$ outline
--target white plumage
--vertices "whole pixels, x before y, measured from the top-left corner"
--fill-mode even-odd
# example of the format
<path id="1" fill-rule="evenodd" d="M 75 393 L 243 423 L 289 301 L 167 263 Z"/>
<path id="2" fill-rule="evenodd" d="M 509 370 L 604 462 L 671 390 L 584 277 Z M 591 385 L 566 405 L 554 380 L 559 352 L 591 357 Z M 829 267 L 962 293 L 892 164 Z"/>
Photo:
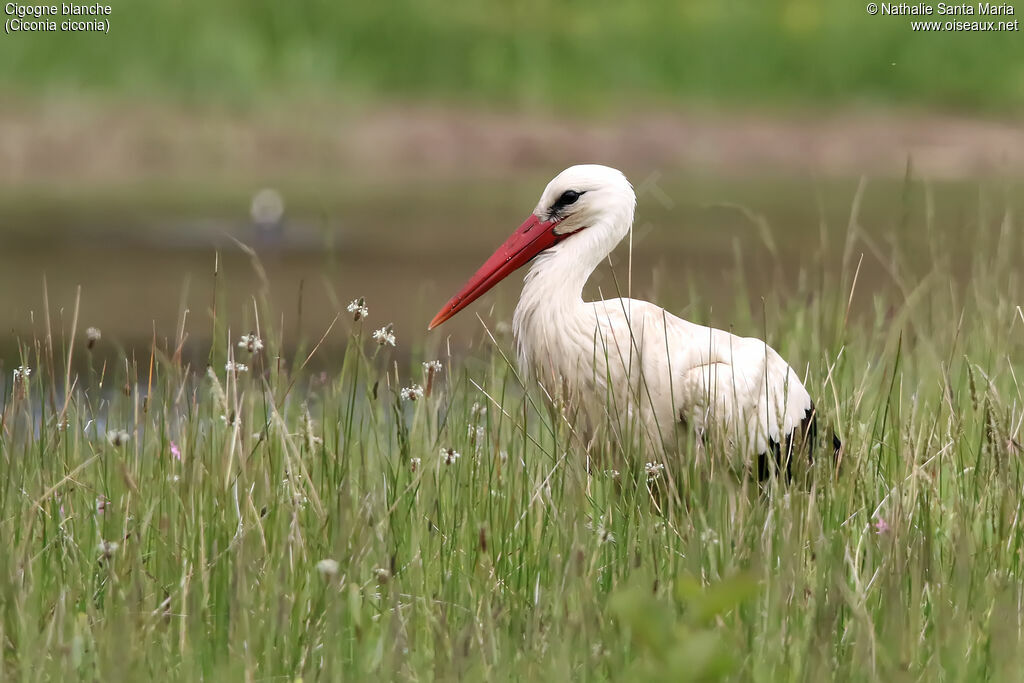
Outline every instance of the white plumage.
<path id="1" fill-rule="evenodd" d="M 549 183 L 530 218 L 439 313 L 430 326 L 438 325 L 535 255 L 515 311 L 513 327 L 521 366 L 553 393 L 563 390 L 595 421 L 610 418 L 619 431 L 638 425 L 649 442 L 673 448 L 680 424 L 685 424 L 706 440 L 726 440 L 722 445 L 739 454 L 777 454 L 802 433 L 814 429 L 812 399 L 790 366 L 766 342 L 687 322 L 648 302 L 630 299 L 583 302 L 582 289 L 593 270 L 628 233 L 633 221 L 636 195 L 623 173 L 605 166 L 584 165 L 567 168 Z"/>

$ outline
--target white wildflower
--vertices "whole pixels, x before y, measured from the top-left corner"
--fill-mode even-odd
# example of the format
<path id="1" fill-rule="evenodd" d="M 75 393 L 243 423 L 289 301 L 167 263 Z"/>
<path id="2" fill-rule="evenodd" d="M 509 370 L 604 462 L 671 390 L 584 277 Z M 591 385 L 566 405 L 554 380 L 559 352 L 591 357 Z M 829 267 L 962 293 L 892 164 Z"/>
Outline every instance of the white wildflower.
<path id="1" fill-rule="evenodd" d="M 233 428 L 237 426 L 240 427 L 241 425 L 241 419 L 239 415 L 234 411 L 230 411 L 229 414 L 220 416 L 221 421 L 226 425 Z"/>
<path id="2" fill-rule="evenodd" d="M 16 382 L 20 381 L 27 382 L 29 378 L 32 373 L 32 369 L 27 366 L 20 366 L 13 370 L 13 380 Z"/>
<path id="3" fill-rule="evenodd" d="M 665 468 L 664 464 L 649 462 L 644 465 L 648 483 L 653 482 L 659 478 L 663 472 Z"/>
<path id="4" fill-rule="evenodd" d="M 247 335 L 243 335 L 237 345 L 239 349 L 247 350 L 251 354 L 259 352 L 263 349 L 264 345 L 261 339 L 255 334 L 255 333 L 251 333 Z"/>
<path id="5" fill-rule="evenodd" d="M 443 458 L 446 465 L 451 465 L 455 463 L 461 456 L 461 454 L 452 448 L 443 448 L 439 451 L 442 458 Z"/>
<path id="6" fill-rule="evenodd" d="M 378 567 L 374 569 L 374 573 L 377 580 L 378 584 L 383 584 L 387 583 L 391 576 L 389 569 Z"/>
<path id="7" fill-rule="evenodd" d="M 119 543 L 113 541 L 101 540 L 98 544 L 98 551 L 101 555 L 101 559 L 109 559 L 119 548 Z"/>
<path id="8" fill-rule="evenodd" d="M 316 565 L 316 569 L 318 572 L 325 580 L 329 580 L 337 576 L 339 569 L 339 564 L 336 560 L 330 559 L 322 559 Z"/>
<path id="9" fill-rule="evenodd" d="M 258 226 L 271 227 L 278 224 L 282 220 L 285 210 L 285 205 L 283 197 L 280 192 L 272 188 L 265 188 L 256 192 L 251 199 L 250 214 L 252 219 Z"/>
<path id="10" fill-rule="evenodd" d="M 487 411 L 487 407 L 475 401 L 471 407 L 471 417 L 475 419 L 476 418 L 481 418 L 485 416 Z"/>
<path id="11" fill-rule="evenodd" d="M 605 471 L 605 475 L 614 480 L 620 480 L 621 476 L 619 471 L 614 469 L 610 469 Z"/>
<path id="12" fill-rule="evenodd" d="M 393 347 L 396 345 L 396 339 L 393 330 L 393 324 L 391 323 L 373 332 L 372 337 L 380 346 L 389 345 Z"/>
<path id="13" fill-rule="evenodd" d="M 124 430 L 112 430 L 107 433 L 107 439 L 110 444 L 115 447 L 120 447 L 126 445 L 130 440 L 130 434 Z"/>
<path id="14" fill-rule="evenodd" d="M 230 361 L 225 365 L 225 369 L 227 372 L 242 373 L 247 372 L 249 368 L 246 364 L 241 363 L 232 361 Z"/>
<path id="15" fill-rule="evenodd" d="M 368 308 L 366 305 L 364 297 L 359 297 L 349 303 L 346 310 L 353 315 L 353 321 L 357 322 L 367 317 L 368 317 Z"/>
<path id="16" fill-rule="evenodd" d="M 100 339 L 101 339 L 102 335 L 101 331 L 95 327 L 89 327 L 86 331 L 87 348 L 91 350 Z"/>
<path id="17" fill-rule="evenodd" d="M 419 384 L 415 384 L 411 386 L 401 389 L 400 395 L 402 400 L 411 401 L 416 401 L 424 397 L 424 389 Z"/>
<path id="18" fill-rule="evenodd" d="M 441 371 L 442 365 L 438 359 L 433 361 L 425 362 L 422 364 L 424 369 L 426 386 L 426 395 L 431 396 L 433 385 L 435 375 Z"/>
<path id="19" fill-rule="evenodd" d="M 600 544 L 609 543 L 615 543 L 615 538 L 613 533 L 604 524 L 604 518 L 602 517 L 597 520 L 596 524 L 588 521 L 586 527 L 594 531 L 598 539 Z"/>

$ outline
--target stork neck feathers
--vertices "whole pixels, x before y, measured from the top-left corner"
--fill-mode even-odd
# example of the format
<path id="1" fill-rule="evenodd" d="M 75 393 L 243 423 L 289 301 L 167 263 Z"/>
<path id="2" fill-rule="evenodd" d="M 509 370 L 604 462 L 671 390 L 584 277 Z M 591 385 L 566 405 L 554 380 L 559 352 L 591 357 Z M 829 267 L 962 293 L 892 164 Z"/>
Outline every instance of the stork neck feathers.
<path id="1" fill-rule="evenodd" d="M 567 302 L 582 303 L 582 290 L 592 273 L 629 232 L 633 221 L 635 201 L 631 189 L 628 194 L 594 212 L 585 225 L 559 243 L 542 253 L 533 261 L 525 278 L 524 290 L 518 307 L 542 307 L 548 304 L 562 306 Z"/>
<path id="2" fill-rule="evenodd" d="M 521 361 L 528 366 L 532 364 L 526 356 L 527 346 L 535 353 L 544 354 L 554 344 L 561 345 L 568 340 L 578 337 L 581 342 L 591 342 L 592 332 L 580 327 L 586 320 L 582 291 L 591 274 L 627 234 L 632 224 L 633 212 L 631 202 L 627 208 L 618 212 L 605 212 L 588 226 L 538 256 L 532 264 L 526 276 L 522 293 L 514 315 L 514 331 L 519 343 Z"/>
<path id="3" fill-rule="evenodd" d="M 592 273 L 619 241 L 606 245 L 607 240 L 599 239 L 601 231 L 595 226 L 583 230 L 542 253 L 532 263 L 524 280 L 524 287 L 519 306 L 542 307 L 549 305 L 560 305 L 566 302 L 582 302 L 582 290 Z"/>
<path id="4" fill-rule="evenodd" d="M 520 364 L 525 371 L 535 367 L 537 363 L 545 364 L 556 375 L 571 374 L 574 360 L 586 354 L 593 339 L 593 321 L 588 315 L 582 296 L 583 288 L 593 272 L 629 232 L 633 222 L 636 197 L 627 179 L 617 170 L 602 166 L 584 165 L 569 168 L 549 183 L 533 213 L 539 217 L 551 217 L 566 191 L 573 190 L 576 198 L 570 202 L 555 230 L 568 236 L 536 257 L 526 275 L 523 290 L 514 314 L 513 329 L 519 350 Z"/>

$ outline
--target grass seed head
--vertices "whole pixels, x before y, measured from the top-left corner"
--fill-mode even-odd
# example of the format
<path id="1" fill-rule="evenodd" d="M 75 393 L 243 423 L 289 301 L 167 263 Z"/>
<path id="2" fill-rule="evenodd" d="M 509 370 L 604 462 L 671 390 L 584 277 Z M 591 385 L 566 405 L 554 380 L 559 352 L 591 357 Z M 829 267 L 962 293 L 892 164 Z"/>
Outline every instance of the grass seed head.
<path id="1" fill-rule="evenodd" d="M 212 367 L 207 367 L 207 375 L 211 382 L 211 391 L 215 401 L 223 414 L 225 415 L 229 412 L 228 405 L 225 393 L 217 375 Z"/>
<path id="2" fill-rule="evenodd" d="M 303 404 L 303 408 L 301 428 L 301 435 L 308 450 L 313 451 L 315 447 L 322 443 L 322 438 L 316 435 L 315 430 L 315 425 L 308 408 L 308 404 Z"/>

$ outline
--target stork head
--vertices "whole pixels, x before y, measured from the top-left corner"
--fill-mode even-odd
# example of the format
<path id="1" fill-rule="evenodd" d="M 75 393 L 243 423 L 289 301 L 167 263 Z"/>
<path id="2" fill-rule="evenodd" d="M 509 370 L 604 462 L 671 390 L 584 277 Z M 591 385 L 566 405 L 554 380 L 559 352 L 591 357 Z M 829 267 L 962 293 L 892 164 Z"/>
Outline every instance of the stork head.
<path id="1" fill-rule="evenodd" d="M 626 177 L 616 169 L 600 165 L 578 165 L 567 168 L 549 182 L 532 214 L 523 223 L 494 253 L 436 315 L 427 329 L 432 329 L 453 316 L 510 274 L 538 255 L 566 240 L 575 240 L 585 232 L 591 240 L 597 259 L 603 258 L 627 233 L 632 223 L 636 196 Z"/>
<path id="2" fill-rule="evenodd" d="M 601 165 L 576 165 L 566 169 L 549 182 L 533 212 L 533 216 L 552 223 L 554 233 L 561 235 L 568 235 L 583 229 L 596 226 L 619 227 L 619 240 L 625 235 L 630 225 L 635 204 L 635 197 L 632 186 L 619 170 Z"/>

